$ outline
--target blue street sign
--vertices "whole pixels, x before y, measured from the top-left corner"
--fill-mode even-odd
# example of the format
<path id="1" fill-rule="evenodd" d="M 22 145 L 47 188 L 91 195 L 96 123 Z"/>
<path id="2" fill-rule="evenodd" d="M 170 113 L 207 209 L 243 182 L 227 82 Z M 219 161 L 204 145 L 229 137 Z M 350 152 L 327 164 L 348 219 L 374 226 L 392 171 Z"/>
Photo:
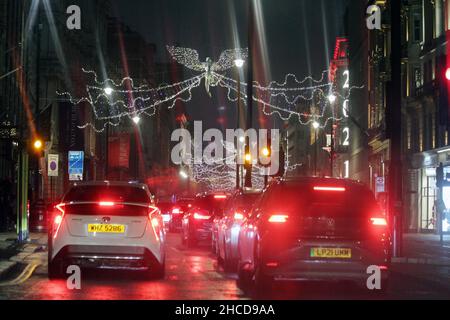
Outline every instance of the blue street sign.
<path id="1" fill-rule="evenodd" d="M 68 160 L 69 180 L 72 181 L 79 181 L 83 180 L 83 170 L 84 156 L 84 152 L 82 151 L 69 151 Z"/>

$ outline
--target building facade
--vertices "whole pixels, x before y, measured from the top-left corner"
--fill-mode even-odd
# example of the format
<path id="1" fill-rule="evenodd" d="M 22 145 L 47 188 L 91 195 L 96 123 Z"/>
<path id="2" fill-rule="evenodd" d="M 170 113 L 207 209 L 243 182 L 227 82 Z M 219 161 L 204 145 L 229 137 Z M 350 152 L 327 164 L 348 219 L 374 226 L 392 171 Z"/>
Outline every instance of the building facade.
<path id="1" fill-rule="evenodd" d="M 450 170 L 450 155 L 448 151 L 448 142 L 449 118 L 448 81 L 444 75 L 448 66 L 447 42 L 450 25 L 450 1 L 444 0 L 411 0 L 404 6 L 406 39 L 403 49 L 407 56 L 403 87 L 403 150 L 406 168 L 404 185 L 405 189 L 404 200 L 407 205 L 406 209 L 409 214 L 408 229 L 412 231 L 425 232 L 437 232 L 436 202 L 439 190 L 436 185 L 436 170 L 442 162 L 444 169 L 444 179 Z M 450 209 L 450 196 L 444 192 L 444 204 Z"/>

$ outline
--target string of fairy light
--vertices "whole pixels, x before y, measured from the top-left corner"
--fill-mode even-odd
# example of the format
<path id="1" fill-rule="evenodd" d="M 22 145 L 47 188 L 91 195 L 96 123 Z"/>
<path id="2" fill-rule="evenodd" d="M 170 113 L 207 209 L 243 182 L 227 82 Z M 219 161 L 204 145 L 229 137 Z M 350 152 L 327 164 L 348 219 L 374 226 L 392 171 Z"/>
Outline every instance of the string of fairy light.
<path id="1" fill-rule="evenodd" d="M 138 119 L 142 116 L 150 117 L 156 115 L 156 108 L 165 106 L 169 109 L 173 108 L 177 102 L 189 102 L 192 98 L 192 89 L 197 88 L 204 81 L 208 94 L 211 87 L 220 87 L 227 90 L 227 97 L 230 102 L 237 102 L 238 91 L 241 91 L 241 99 L 245 105 L 247 96 L 245 90 L 238 90 L 238 85 L 237 81 L 218 72 L 223 72 L 233 67 L 236 59 L 245 59 L 248 54 L 247 49 L 231 49 L 223 51 L 217 63 L 208 58 L 204 62 L 200 62 L 198 52 L 193 49 L 167 46 L 167 48 L 173 59 L 187 68 L 201 73 L 188 79 L 175 83 L 153 88 L 146 84 L 136 86 L 132 77 L 124 77 L 119 81 L 109 78 L 101 81 L 95 71 L 82 69 L 84 73 L 93 77 L 94 85 L 87 85 L 85 91 L 86 95 L 78 99 L 74 98 L 70 92 L 58 92 L 58 95 L 67 97 L 70 102 L 75 105 L 86 103 L 91 106 L 96 123 L 88 122 L 79 126 L 80 130 L 91 126 L 96 132 L 103 132 L 108 125 L 119 126 L 123 118 Z M 287 74 L 282 82 L 272 81 L 265 86 L 255 81 L 253 85 L 254 92 L 252 99 L 262 110 L 267 117 L 275 115 L 285 121 L 295 117 L 301 125 L 310 125 L 318 122 L 321 128 L 326 127 L 330 121 L 339 121 L 343 118 L 334 116 L 332 110 L 332 104 L 329 100 L 330 95 L 344 100 L 349 98 L 353 90 L 364 88 L 355 86 L 350 87 L 345 96 L 333 90 L 333 83 L 329 81 L 328 71 L 323 71 L 318 79 L 308 76 L 300 80 L 293 74 Z M 297 111 L 303 102 L 313 102 L 318 108 L 319 112 Z M 241 87 L 246 87 L 248 83 L 240 82 Z M 98 127 L 99 122 L 103 123 Z"/>
<path id="2" fill-rule="evenodd" d="M 120 125 L 122 118 L 136 119 L 142 116 L 146 116 L 150 117 L 156 115 L 156 108 L 166 105 L 168 109 L 173 108 L 178 101 L 186 103 L 192 99 L 192 89 L 199 86 L 204 75 L 198 75 L 188 79 L 172 84 L 151 88 L 147 85 L 135 86 L 133 79 L 129 77 L 123 78 L 119 83 L 109 78 L 103 81 L 99 81 L 96 72 L 83 69 L 83 73 L 93 75 L 95 85 L 87 85 L 85 90 L 86 96 L 79 98 L 74 98 L 70 92 L 57 92 L 58 95 L 66 97 L 74 105 L 85 103 L 91 107 L 95 120 L 104 122 L 100 128 L 93 123 L 89 122 L 77 127 L 83 129 L 89 127 L 93 128 L 97 132 L 103 132 L 108 125 L 115 126 Z"/>
<path id="3" fill-rule="evenodd" d="M 221 144 L 225 149 L 227 156 L 216 159 L 204 159 L 201 164 L 191 164 L 192 178 L 195 182 L 203 185 L 207 189 L 211 191 L 215 191 L 219 190 L 224 191 L 233 191 L 236 187 L 236 166 L 235 162 L 238 152 L 232 143 L 222 141 Z M 257 189 L 262 189 L 264 186 L 264 175 L 253 174 L 252 177 L 252 185 Z M 262 167 L 256 163 L 252 168 L 257 172 L 262 172 Z"/>

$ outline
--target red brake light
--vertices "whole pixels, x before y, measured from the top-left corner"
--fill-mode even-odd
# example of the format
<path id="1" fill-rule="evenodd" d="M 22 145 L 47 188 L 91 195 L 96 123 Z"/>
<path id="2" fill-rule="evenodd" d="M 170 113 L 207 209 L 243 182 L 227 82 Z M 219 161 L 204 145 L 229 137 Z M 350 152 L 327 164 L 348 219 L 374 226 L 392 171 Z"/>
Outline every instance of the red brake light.
<path id="1" fill-rule="evenodd" d="M 109 207 L 114 206 L 114 202 L 108 201 L 100 201 L 99 204 L 99 206 L 105 206 Z"/>
<path id="2" fill-rule="evenodd" d="M 55 224 L 60 225 L 63 219 L 62 215 L 56 215 L 54 221 Z"/>
<path id="3" fill-rule="evenodd" d="M 288 217 L 288 215 L 277 214 L 270 216 L 270 217 L 268 221 L 272 223 L 285 223 L 287 221 Z"/>
<path id="4" fill-rule="evenodd" d="M 194 213 L 194 219 L 201 220 L 207 220 L 211 218 L 211 216 L 208 216 L 197 213 Z"/>
<path id="5" fill-rule="evenodd" d="M 369 220 L 371 220 L 373 225 L 382 226 L 387 226 L 387 222 L 385 218 L 374 217 Z"/>
<path id="6" fill-rule="evenodd" d="M 225 195 L 215 195 L 214 198 L 217 199 L 225 199 L 228 197 Z"/>
<path id="7" fill-rule="evenodd" d="M 155 217 L 151 219 L 152 226 L 155 228 L 159 227 L 159 222 L 158 218 Z"/>
<path id="8" fill-rule="evenodd" d="M 159 220 L 161 219 L 160 215 L 155 215 L 159 210 L 158 208 L 153 206 L 149 206 L 149 211 L 148 216 L 154 232 L 155 237 L 159 242 L 159 234 L 161 230 L 162 222 Z"/>
<path id="9" fill-rule="evenodd" d="M 344 192 L 347 190 L 343 187 L 339 187 L 321 186 L 314 186 L 314 190 L 317 191 L 329 191 L 340 192 Z"/>
<path id="10" fill-rule="evenodd" d="M 278 262 L 267 262 L 266 265 L 267 267 L 271 267 L 274 268 L 278 267 L 279 263 L 278 265 Z"/>
<path id="11" fill-rule="evenodd" d="M 61 203 L 55 206 L 55 207 L 60 213 L 61 214 L 57 214 L 54 219 L 52 228 L 53 234 L 53 238 L 55 239 L 57 235 L 63 220 L 65 212 L 64 209 L 65 204 L 63 203 Z"/>
<path id="12" fill-rule="evenodd" d="M 242 220 L 244 219 L 244 215 L 242 213 L 236 212 L 235 211 L 234 218 L 236 220 Z"/>

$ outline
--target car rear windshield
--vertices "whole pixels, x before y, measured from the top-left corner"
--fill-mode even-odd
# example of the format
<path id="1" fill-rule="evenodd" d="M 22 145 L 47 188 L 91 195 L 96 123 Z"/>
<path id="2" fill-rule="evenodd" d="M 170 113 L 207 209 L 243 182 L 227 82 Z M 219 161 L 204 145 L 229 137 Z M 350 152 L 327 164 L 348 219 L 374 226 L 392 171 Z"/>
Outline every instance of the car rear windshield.
<path id="1" fill-rule="evenodd" d="M 237 208 L 241 208 L 250 209 L 253 205 L 260 195 L 259 193 L 253 193 L 249 194 L 242 194 L 236 197 L 234 205 Z"/>
<path id="2" fill-rule="evenodd" d="M 145 189 L 129 186 L 97 186 L 78 186 L 71 188 L 64 198 L 64 202 L 100 202 L 104 201 L 119 202 L 144 203 L 150 203 L 151 201 L 148 194 Z"/>
<path id="3" fill-rule="evenodd" d="M 375 214 L 378 210 L 378 207 L 375 198 L 370 190 L 360 185 L 342 186 L 338 186 L 334 185 L 330 186 L 314 185 L 297 183 L 299 184 L 287 184 L 275 186 L 269 193 L 263 203 L 264 209 L 271 212 L 286 212 L 292 214 L 297 214 L 305 216 L 325 215 L 357 216 L 361 217 L 361 215 L 371 213 Z M 318 187 L 316 191 L 313 187 Z"/>
<path id="4" fill-rule="evenodd" d="M 210 211 L 213 214 L 217 212 L 217 210 L 223 208 L 226 201 L 226 198 L 221 196 L 220 197 L 216 197 L 213 195 L 210 195 L 201 197 L 195 199 L 194 206 L 195 206 L 204 210 Z"/>

